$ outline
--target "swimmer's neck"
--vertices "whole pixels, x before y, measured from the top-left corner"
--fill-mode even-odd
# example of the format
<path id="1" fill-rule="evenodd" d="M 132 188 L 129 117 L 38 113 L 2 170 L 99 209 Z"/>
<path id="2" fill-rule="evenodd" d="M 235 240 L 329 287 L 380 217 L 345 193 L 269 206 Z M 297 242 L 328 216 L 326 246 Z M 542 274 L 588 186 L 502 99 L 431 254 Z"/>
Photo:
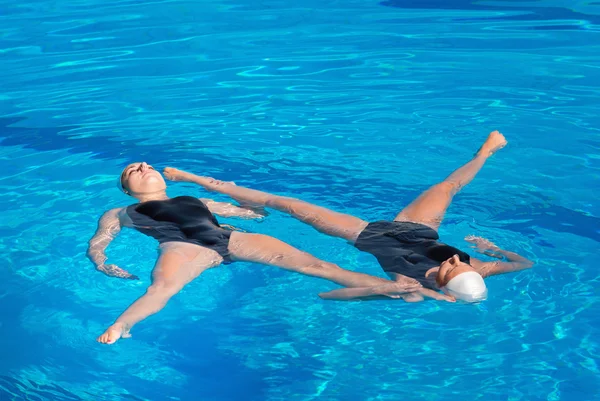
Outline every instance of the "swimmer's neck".
<path id="1" fill-rule="evenodd" d="M 149 193 L 138 193 L 132 194 L 134 198 L 135 198 L 141 203 L 151 201 L 156 201 L 169 199 L 169 198 L 165 190 Z"/>

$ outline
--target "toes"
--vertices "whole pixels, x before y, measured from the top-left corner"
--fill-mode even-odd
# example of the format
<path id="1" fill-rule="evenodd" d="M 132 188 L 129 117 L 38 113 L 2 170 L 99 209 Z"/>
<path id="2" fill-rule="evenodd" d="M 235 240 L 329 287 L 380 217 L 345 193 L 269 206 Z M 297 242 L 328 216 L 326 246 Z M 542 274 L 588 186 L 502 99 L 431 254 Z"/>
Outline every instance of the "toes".
<path id="1" fill-rule="evenodd" d="M 113 344 L 117 341 L 122 337 L 126 338 L 130 336 L 129 333 L 123 334 L 120 330 L 108 329 L 107 331 L 97 338 L 98 343 L 109 344 Z"/>
<path id="2" fill-rule="evenodd" d="M 116 342 L 119 338 L 119 335 L 115 333 L 111 333 L 107 335 L 106 343 L 108 344 L 112 344 Z"/>

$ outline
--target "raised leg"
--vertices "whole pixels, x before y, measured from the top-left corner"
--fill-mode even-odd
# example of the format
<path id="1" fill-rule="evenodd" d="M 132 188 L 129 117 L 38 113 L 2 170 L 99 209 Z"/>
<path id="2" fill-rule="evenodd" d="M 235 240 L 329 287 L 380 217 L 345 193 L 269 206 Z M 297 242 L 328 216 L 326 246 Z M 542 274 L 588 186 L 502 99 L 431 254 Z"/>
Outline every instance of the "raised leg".
<path id="1" fill-rule="evenodd" d="M 273 196 L 266 202 L 266 206 L 290 215 L 303 222 L 310 225 L 320 232 L 332 236 L 342 238 L 352 243 L 354 243 L 360 234 L 369 223 L 359 218 L 346 214 L 341 213 L 319 206 L 293 198 L 278 196 Z"/>
<path id="2" fill-rule="evenodd" d="M 213 191 L 227 195 L 243 205 L 253 207 L 268 207 L 286 213 L 328 235 L 343 238 L 353 243 L 368 223 L 359 218 L 349 215 L 340 213 L 293 198 L 279 196 L 256 190 L 238 186 L 232 183 L 223 182 L 211 178 L 198 176 L 172 168 L 166 168 L 164 172 L 167 178 L 176 181 L 183 181 L 196 183 L 209 191 Z"/>
<path id="3" fill-rule="evenodd" d="M 219 265 L 222 261 L 222 257 L 212 250 L 189 244 L 169 243 L 157 261 L 152 273 L 152 284 L 148 287 L 147 291 L 122 313 L 117 319 L 97 340 L 99 343 L 112 344 L 122 337 L 125 338 L 130 337 L 129 331 L 135 324 L 151 315 L 156 313 L 163 309 L 171 297 L 178 293 L 185 285 L 197 277 L 206 269 Z"/>
<path id="4" fill-rule="evenodd" d="M 446 211 L 452 200 L 454 195 L 458 192 L 473 179 L 483 166 L 488 158 L 498 150 L 505 146 L 507 142 L 502 134 L 497 131 L 495 131 L 490 134 L 485 142 L 472 160 L 455 171 L 442 182 L 431 187 L 405 208 L 395 217 L 394 221 L 409 221 L 427 225 L 437 230 L 442 221 Z"/>

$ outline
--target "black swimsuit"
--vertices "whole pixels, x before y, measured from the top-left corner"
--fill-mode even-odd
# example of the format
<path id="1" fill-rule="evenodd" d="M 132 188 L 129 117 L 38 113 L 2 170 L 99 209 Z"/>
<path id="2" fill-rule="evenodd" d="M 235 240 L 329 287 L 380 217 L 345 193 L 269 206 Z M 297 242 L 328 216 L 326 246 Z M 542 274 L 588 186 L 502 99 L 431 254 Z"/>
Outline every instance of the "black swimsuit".
<path id="1" fill-rule="evenodd" d="M 231 262 L 228 247 L 231 232 L 220 227 L 219 223 L 203 202 L 196 198 L 189 196 L 180 196 L 171 199 L 145 202 L 128 206 L 126 212 L 133 222 L 133 227 L 142 233 L 157 239 L 159 243 L 174 242 L 183 242 L 190 243 L 214 250 L 222 256 L 225 262 Z"/>
<path id="2" fill-rule="evenodd" d="M 458 249 L 440 242 L 438 233 L 433 229 L 423 224 L 401 221 L 381 221 L 371 223 L 361 232 L 355 243 L 355 247 L 362 251 L 370 253 L 376 257 L 384 271 L 401 274 L 419 281 L 424 287 L 436 290 L 434 281 L 426 279 L 425 274 L 428 270 L 457 254 L 463 263 L 470 263 L 470 256 Z"/>

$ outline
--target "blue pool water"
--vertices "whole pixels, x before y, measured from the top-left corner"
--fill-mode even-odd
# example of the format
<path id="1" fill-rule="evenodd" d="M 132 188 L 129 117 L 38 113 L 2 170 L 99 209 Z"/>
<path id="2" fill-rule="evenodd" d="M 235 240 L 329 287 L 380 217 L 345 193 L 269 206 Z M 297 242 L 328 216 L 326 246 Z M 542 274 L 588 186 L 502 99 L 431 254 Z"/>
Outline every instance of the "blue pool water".
<path id="1" fill-rule="evenodd" d="M 0 0 L 0 385 L 0 400 L 390 400 L 462 401 L 467 400 L 600 400 L 599 181 L 600 173 L 600 3 L 580 1 L 354 0 L 337 1 L 227 0 L 180 1 Z M 132 338 L 107 347 L 93 340 L 147 286 L 156 251 L 153 241 L 127 230 L 108 249 L 109 260 L 141 276 L 140 282 L 112 280 L 96 272 L 85 257 L 87 242 L 102 211 L 131 202 L 115 188 L 115 177 L 128 161 L 145 160 L 160 167 L 171 165 L 276 193 L 295 196 L 369 220 L 390 219 L 420 192 L 468 159 L 493 128 L 505 132 L 510 145 L 489 161 L 478 177 L 456 198 L 439 233 L 448 243 L 465 248 L 464 235 L 480 234 L 537 262 L 533 270 L 489 279 L 490 300 L 479 306 L 392 302 L 338 303 L 321 301 L 315 294 L 336 287 L 320 280 L 285 273 L 273 268 L 241 263 L 210 271 L 191 284 L 160 313 L 134 327 Z M 224 220 L 251 231 L 270 234 L 346 268 L 382 276 L 374 258 L 277 212 L 260 223 Z M 207 195 L 194 187 L 176 184 L 170 193 Z"/>

